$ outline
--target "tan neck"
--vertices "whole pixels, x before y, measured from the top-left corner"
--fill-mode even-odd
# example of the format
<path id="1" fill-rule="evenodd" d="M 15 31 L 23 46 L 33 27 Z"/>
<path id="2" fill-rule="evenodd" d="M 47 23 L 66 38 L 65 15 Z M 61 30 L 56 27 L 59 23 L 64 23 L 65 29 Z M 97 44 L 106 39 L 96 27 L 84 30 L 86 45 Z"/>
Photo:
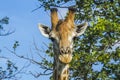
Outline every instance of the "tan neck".
<path id="1" fill-rule="evenodd" d="M 67 64 L 61 67 L 60 65 L 61 71 L 59 75 L 61 76 L 58 78 L 61 78 L 57 80 L 68 80 L 69 76 L 69 64 Z"/>
<path id="2" fill-rule="evenodd" d="M 54 70 L 54 80 L 68 80 L 69 74 L 69 64 L 64 65 L 66 64 L 62 65 L 64 64 L 57 64 L 57 65 Z"/>
<path id="3" fill-rule="evenodd" d="M 54 75 L 54 80 L 68 80 L 69 78 L 69 64 L 65 64 L 60 62 L 59 63 L 58 56 L 54 56 L 54 73 L 53 77 Z"/>

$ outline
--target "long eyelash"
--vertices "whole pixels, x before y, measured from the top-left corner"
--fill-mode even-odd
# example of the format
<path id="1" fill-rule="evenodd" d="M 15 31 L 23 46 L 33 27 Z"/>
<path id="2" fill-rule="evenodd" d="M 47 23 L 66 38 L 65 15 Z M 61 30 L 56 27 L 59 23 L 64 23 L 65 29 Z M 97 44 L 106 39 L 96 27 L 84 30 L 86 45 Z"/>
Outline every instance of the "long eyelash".
<path id="1" fill-rule="evenodd" d="M 51 37 L 50 40 L 52 41 L 56 40 L 55 39 Z"/>
<path id="2" fill-rule="evenodd" d="M 77 38 L 78 37 L 73 37 L 74 42 Z"/>

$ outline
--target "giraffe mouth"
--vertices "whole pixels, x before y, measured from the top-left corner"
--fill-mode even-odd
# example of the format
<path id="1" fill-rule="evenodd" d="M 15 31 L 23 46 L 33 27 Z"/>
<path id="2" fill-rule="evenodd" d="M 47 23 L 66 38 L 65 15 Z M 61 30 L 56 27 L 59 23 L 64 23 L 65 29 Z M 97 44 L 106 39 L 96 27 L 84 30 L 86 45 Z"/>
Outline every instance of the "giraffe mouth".
<path id="1" fill-rule="evenodd" d="M 71 62 L 72 58 L 72 54 L 61 54 L 59 55 L 59 59 L 62 63 L 66 63 L 66 64 Z"/>

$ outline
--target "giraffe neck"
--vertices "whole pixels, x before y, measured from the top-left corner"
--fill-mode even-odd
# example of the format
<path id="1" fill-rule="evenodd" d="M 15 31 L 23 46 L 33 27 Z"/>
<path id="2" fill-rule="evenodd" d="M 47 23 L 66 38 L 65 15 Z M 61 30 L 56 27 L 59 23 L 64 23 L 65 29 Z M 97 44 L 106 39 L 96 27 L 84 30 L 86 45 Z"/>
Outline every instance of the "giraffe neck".
<path id="1" fill-rule="evenodd" d="M 54 75 L 54 80 L 68 80 L 69 78 L 69 64 L 66 64 L 59 61 L 58 56 L 59 55 L 55 55 L 54 58 L 54 73 L 53 77 Z"/>
<path id="2" fill-rule="evenodd" d="M 60 69 L 58 76 L 59 78 L 59 80 L 68 80 L 69 74 L 69 64 L 59 64 L 62 66 L 59 66 L 59 70 Z"/>
<path id="3" fill-rule="evenodd" d="M 54 71 L 54 80 L 68 80 L 69 74 L 69 64 L 64 64 L 58 63 L 60 64 L 56 64 Z"/>

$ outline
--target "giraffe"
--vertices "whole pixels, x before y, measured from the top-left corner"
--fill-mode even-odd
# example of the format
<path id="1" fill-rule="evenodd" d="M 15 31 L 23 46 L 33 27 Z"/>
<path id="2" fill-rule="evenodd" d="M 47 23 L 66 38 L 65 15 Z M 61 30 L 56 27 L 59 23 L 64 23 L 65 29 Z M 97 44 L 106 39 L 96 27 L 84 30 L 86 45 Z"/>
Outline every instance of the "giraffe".
<path id="1" fill-rule="evenodd" d="M 46 37 L 47 37 L 51 40 L 53 44 L 54 58 L 53 75 L 53 79 L 56 80 L 69 80 L 69 64 L 72 60 L 73 44 L 74 38 L 79 36 L 83 34 L 85 31 L 88 25 L 87 22 L 84 23 L 77 26 L 75 26 L 74 21 L 75 13 L 75 9 L 73 8 L 69 8 L 69 11 L 67 16 L 64 20 L 60 20 L 58 17 L 57 10 L 57 8 L 53 8 L 49 11 L 51 11 L 51 24 L 52 28 L 51 29 L 48 27 L 44 25 L 40 24 L 38 26 L 41 33 L 43 35 Z"/>

